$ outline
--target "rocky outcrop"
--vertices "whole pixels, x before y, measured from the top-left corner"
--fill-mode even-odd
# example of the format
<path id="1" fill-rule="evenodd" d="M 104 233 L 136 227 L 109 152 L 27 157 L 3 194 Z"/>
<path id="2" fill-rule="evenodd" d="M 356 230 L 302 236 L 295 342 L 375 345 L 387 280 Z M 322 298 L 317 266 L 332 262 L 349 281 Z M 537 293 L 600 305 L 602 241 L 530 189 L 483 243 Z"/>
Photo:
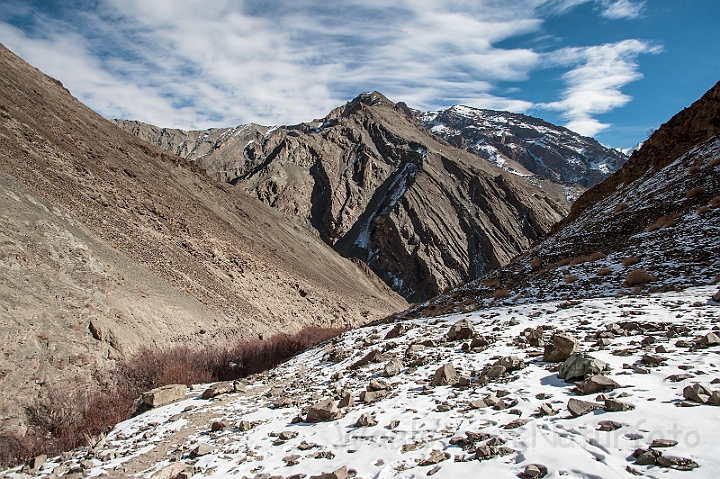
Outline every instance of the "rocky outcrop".
<path id="1" fill-rule="evenodd" d="M 569 203 L 563 185 L 548 183 L 539 188 L 523 177 L 509 173 L 465 151 L 457 149 L 427 131 L 402 107 L 375 92 L 363 94 L 316 122 L 270 129 L 246 125 L 219 134 L 211 132 L 174 133 L 148 126 L 139 130 L 136 123 L 116 122 L 120 126 L 176 153 L 183 153 L 219 181 L 231 183 L 292 218 L 297 219 L 345 257 L 358 258 L 395 290 L 411 302 L 425 300 L 452 286 L 472 280 L 507 263 L 541 236 L 568 211 Z M 213 147 L 186 147 L 189 138 L 195 138 L 193 145 L 206 135 Z"/>
<path id="2" fill-rule="evenodd" d="M 592 138 L 584 137 L 567 129 L 527 115 L 456 105 L 447 109 L 434 112 L 414 112 L 426 128 L 456 147 L 469 151 L 506 170 L 574 184 L 584 188 L 591 187 L 601 182 L 621 167 L 627 160 L 627 156 L 620 151 L 604 147 Z M 583 189 L 577 189 L 579 195 Z"/>

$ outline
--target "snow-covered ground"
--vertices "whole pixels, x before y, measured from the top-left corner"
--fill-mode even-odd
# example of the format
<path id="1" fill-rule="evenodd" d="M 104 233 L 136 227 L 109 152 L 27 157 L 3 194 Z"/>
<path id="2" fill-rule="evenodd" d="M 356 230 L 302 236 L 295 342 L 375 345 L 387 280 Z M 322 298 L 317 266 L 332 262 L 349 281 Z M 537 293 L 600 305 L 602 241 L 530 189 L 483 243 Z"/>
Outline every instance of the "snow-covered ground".
<path id="1" fill-rule="evenodd" d="M 468 313 L 371 326 L 348 332 L 336 340 L 319 346 L 270 371 L 243 382 L 247 391 L 220 395 L 208 401 L 199 397 L 205 387 L 193 389 L 184 401 L 158 408 L 117 425 L 100 445 L 47 461 L 39 475 L 82 469 L 93 476 L 127 474 L 148 478 L 172 462 L 188 464 L 196 477 L 312 476 L 331 472 L 345 466 L 361 478 L 420 477 L 518 477 L 529 464 L 543 464 L 549 470 L 546 477 L 589 478 L 631 477 L 631 472 L 657 478 L 720 476 L 720 407 L 683 404 L 683 388 L 697 382 L 713 389 L 720 388 L 720 346 L 690 347 L 699 337 L 720 329 L 720 306 L 709 300 L 717 287 L 705 286 L 679 292 L 565 302 L 541 302 L 498 307 Z M 611 365 L 606 375 L 621 386 L 605 394 L 636 406 L 633 410 L 612 413 L 601 409 L 573 418 L 566 407 L 571 398 L 603 403 L 596 395 L 576 396 L 572 385 L 557 377 L 558 363 L 543 362 L 543 348 L 530 346 L 524 335 L 542 326 L 546 343 L 558 329 L 578 338 L 580 350 Z M 677 456 L 694 461 L 699 467 L 690 472 L 634 463 L 633 450 L 647 448 L 656 438 L 678 441 L 674 447 L 656 448 L 665 456 Z M 340 399 L 348 391 L 356 404 L 341 410 L 339 419 L 319 423 L 293 422 L 306 416 L 306 408 L 324 398 Z M 487 348 L 462 349 L 470 340 L 445 340 L 451 326 L 465 317 L 473 323 L 477 335 L 489 341 Z M 510 355 L 523 359 L 524 366 L 484 383 L 478 379 L 485 368 Z M 469 378 L 469 384 L 429 386 L 437 369 L 451 363 L 459 376 Z M 370 404 L 360 401 L 360 395 L 374 378 L 389 382 L 388 396 Z M 474 450 L 489 443 L 500 453 L 486 460 L 476 460 Z M 383 370 L 391 357 L 403 362 L 399 374 L 383 378 Z M 364 366 L 350 367 L 375 349 L 386 355 Z M 356 420 L 368 413 L 378 425 L 356 428 Z M 617 421 L 619 430 L 598 431 L 600 422 Z M 396 338 L 384 339 L 398 323 L 408 328 Z M 664 360 L 659 366 L 642 359 L 647 352 Z M 535 415 L 544 404 L 557 414 L 542 416 Z M 8 478 L 26 477 L 16 469 L 3 473 Z M 492 396 L 484 402 L 498 406 L 479 407 L 471 402 Z M 199 444 L 208 445 L 201 456 L 192 454 Z M 684 374 L 677 383 L 667 377 Z"/>

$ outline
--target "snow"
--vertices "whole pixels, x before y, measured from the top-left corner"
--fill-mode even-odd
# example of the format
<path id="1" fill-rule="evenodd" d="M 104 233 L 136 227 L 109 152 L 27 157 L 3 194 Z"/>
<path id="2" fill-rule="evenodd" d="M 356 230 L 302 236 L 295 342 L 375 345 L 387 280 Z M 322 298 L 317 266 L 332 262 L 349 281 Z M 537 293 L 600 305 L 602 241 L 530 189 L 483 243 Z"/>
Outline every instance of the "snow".
<path id="1" fill-rule="evenodd" d="M 664 324 L 686 325 L 696 335 L 707 333 L 720 324 L 719 306 L 707 300 L 716 288 L 700 287 L 678 292 L 635 297 L 589 299 L 567 306 L 556 301 L 504 305 L 470 313 L 402 322 L 412 329 L 396 339 L 383 340 L 393 324 L 366 327 L 344 334 L 332 347 L 353 353 L 339 364 L 328 361 L 326 344 L 299 355 L 269 373 L 249 381 L 250 394 L 234 393 L 208 401 L 198 398 L 202 388 L 192 391 L 186 400 L 153 410 L 117 425 L 106 437 L 106 448 L 124 451 L 120 458 L 104 462 L 97 460 L 92 475 L 111 473 L 163 446 L 171 450 L 136 476 L 149 477 L 175 456 L 195 467 L 195 477 L 252 477 L 263 472 L 272 475 L 319 474 L 347 466 L 364 478 L 405 478 L 426 476 L 431 467 L 417 465 L 435 449 L 449 453 L 452 459 L 440 462 L 436 477 L 515 477 L 530 463 L 541 463 L 548 467 L 550 478 L 629 477 L 625 470 L 628 465 L 650 478 L 714 477 L 720 468 L 716 447 L 720 440 L 720 408 L 711 406 L 679 407 L 683 387 L 695 381 L 707 385 L 720 376 L 720 347 L 694 350 L 673 346 L 679 338 L 667 339 Z M 542 326 L 567 330 L 581 341 L 581 349 L 612 366 L 609 376 L 623 387 L 607 394 L 612 398 L 624 393 L 636 409 L 624 412 L 596 412 L 573 419 L 565 407 L 574 392 L 542 359 L 542 350 L 512 343 L 527 328 Z M 339 420 L 314 424 L 290 422 L 316 397 L 336 395 L 346 389 L 357 397 L 371 379 L 381 376 L 382 362 L 354 370 L 348 368 L 374 347 L 405 359 L 405 367 L 398 377 L 386 378 L 393 385 L 390 396 L 374 404 L 356 403 Z M 476 371 L 507 355 L 518 355 L 528 366 L 487 385 L 474 384 L 467 388 L 444 386 L 423 390 L 439 365 L 450 363 L 462 374 L 476 378 Z M 659 438 L 674 439 L 679 445 L 663 450 L 663 454 L 690 458 L 701 466 L 692 473 L 633 464 L 631 453 Z M 464 435 L 465 431 L 481 432 L 505 439 L 512 453 L 480 462 L 449 440 Z M 451 324 L 468 317 L 479 333 L 492 341 L 487 350 L 464 352 L 460 342 L 442 341 Z M 610 347 L 595 347 L 595 332 L 626 321 L 659 324 L 659 330 L 613 337 Z M 625 365 L 638 364 L 642 355 L 660 345 L 667 347 L 666 363 L 643 375 Z M 503 410 L 468 408 L 469 401 L 506 390 L 504 401 L 517 403 Z M 288 388 L 281 395 L 299 399 L 299 407 L 276 409 L 266 392 L 277 386 Z M 409 345 L 432 339 L 439 342 L 416 353 L 421 360 L 413 371 L 405 354 Z M 215 450 L 193 461 L 187 453 L 202 441 Z M 362 413 L 371 413 L 379 425 L 359 429 L 353 424 Z M 598 422 L 610 419 L 623 425 L 618 431 L 597 431 Z M 545 402 L 559 412 L 554 416 L 536 417 L 532 414 Z M 231 426 L 223 431 L 209 432 L 210 422 L 221 419 Z M 676 383 L 665 380 L 669 375 L 689 372 L 694 378 Z M 515 430 L 502 427 L 520 416 L 531 421 Z M 294 431 L 298 436 L 282 442 L 273 437 L 283 431 Z M 317 451 L 332 451 L 332 459 L 316 459 L 308 456 Z M 236 427 L 241 420 L 258 423 L 246 433 Z M 287 467 L 282 459 L 297 453 L 298 464 Z M 59 457 L 40 471 L 45 476 L 61 461 Z M 648 335 L 657 341 L 648 347 L 639 342 Z M 317 444 L 317 448 L 300 450 L 301 441 Z M 17 469 L 4 473 L 11 478 L 23 477 Z M 404 445 L 417 444 L 417 449 L 402 453 Z M 400 421 L 395 430 L 387 427 L 393 421 Z M 593 402 L 595 394 L 579 398 Z M 629 349 L 628 356 L 616 354 Z M 337 372 L 341 379 L 330 379 Z"/>

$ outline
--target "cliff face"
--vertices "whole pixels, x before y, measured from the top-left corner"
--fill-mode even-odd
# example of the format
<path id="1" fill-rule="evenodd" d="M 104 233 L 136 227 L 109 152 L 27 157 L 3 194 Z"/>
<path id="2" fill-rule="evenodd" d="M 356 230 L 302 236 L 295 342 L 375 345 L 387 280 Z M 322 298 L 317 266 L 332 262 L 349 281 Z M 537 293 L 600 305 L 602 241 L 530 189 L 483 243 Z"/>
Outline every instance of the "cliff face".
<path id="1" fill-rule="evenodd" d="M 364 94 L 315 122 L 264 130 L 253 125 L 241 126 L 222 134 L 222 139 L 204 156 L 193 154 L 187 156 L 218 180 L 231 183 L 292 218 L 298 219 L 344 256 L 360 258 L 390 286 L 410 301 L 424 300 L 452 286 L 480 277 L 490 270 L 505 264 L 539 238 L 568 211 L 567 190 L 561 185 L 548 181 L 534 185 L 525 177 L 507 172 L 470 153 L 453 147 L 424 129 L 404 105 L 392 103 L 378 92 Z M 162 143 L 148 126 L 143 134 L 157 144 Z M 202 138 L 201 132 L 187 132 L 189 138 Z M 117 122 L 125 128 L 130 124 Z"/>
<path id="2" fill-rule="evenodd" d="M 74 99 L 60 83 L 42 74 L 0 45 L 0 239 L 3 245 L 0 251 L 0 389 L 3 393 L 0 415 L 17 414 L 16 406 L 45 384 L 60 380 L 89 381 L 98 370 L 144 346 L 161 348 L 174 344 L 210 344 L 278 332 L 294 332 L 305 326 L 354 326 L 386 316 L 408 304 L 368 270 L 342 257 L 299 225 L 231 186 L 214 181 L 193 164 L 160 150 L 121 130 Z"/>

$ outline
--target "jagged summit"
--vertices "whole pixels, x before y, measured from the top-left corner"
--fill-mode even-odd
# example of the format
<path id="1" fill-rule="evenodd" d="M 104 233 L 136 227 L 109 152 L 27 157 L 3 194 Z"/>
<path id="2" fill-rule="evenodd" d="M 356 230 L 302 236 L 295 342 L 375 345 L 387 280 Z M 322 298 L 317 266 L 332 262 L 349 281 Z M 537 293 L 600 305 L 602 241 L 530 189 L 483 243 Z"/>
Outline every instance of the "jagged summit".
<path id="1" fill-rule="evenodd" d="M 622 166 L 628 158 L 622 152 L 604 147 L 594 139 L 582 136 L 563 127 L 554 125 L 538 118 L 522 114 L 481 109 L 460 105 L 455 105 L 447 109 L 434 112 L 415 112 L 415 116 L 420 119 L 425 127 L 455 146 L 471 152 L 509 171 L 525 171 L 541 177 L 576 184 L 582 187 L 590 187 L 600 182 Z"/>

